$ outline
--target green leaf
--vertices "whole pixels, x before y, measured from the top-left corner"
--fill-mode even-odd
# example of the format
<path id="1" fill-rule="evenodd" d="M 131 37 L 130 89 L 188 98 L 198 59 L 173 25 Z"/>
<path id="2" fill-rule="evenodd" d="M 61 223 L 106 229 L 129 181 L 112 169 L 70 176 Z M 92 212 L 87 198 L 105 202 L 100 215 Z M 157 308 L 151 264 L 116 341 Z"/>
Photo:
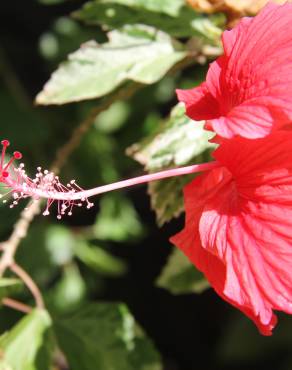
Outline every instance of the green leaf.
<path id="1" fill-rule="evenodd" d="M 54 72 L 49 81 L 38 95 L 36 99 L 38 104 L 62 104 L 70 102 L 101 97 L 113 91 L 120 85 L 129 80 L 145 84 L 151 84 L 161 79 L 169 70 L 174 65 L 185 57 L 186 53 L 183 49 L 181 44 L 176 43 L 166 34 L 150 27 L 142 26 L 129 26 L 120 31 L 112 31 L 109 35 L 109 42 L 100 45 L 93 41 L 86 43 L 77 51 L 69 56 L 68 61 L 62 64 L 56 72 Z"/>
<path id="2" fill-rule="evenodd" d="M 141 142 L 128 148 L 127 153 L 129 155 L 145 166 L 146 171 L 154 172 L 176 166 L 182 166 L 195 163 L 203 159 L 200 155 L 208 149 L 214 148 L 214 144 L 211 144 L 208 140 L 214 135 L 209 132 L 204 130 L 204 122 L 196 122 L 188 118 L 185 114 L 185 109 L 183 104 L 178 104 L 172 110 L 169 119 L 163 122 L 155 133 Z M 184 208 L 182 188 L 194 178 L 194 174 L 189 176 L 180 176 L 150 183 L 149 182 L 148 191 L 151 197 L 151 204 L 156 213 L 158 225 L 162 225 L 171 219 L 180 215 Z"/>
<path id="3" fill-rule="evenodd" d="M 110 106 L 107 110 L 103 112 L 98 115 L 95 121 L 95 126 L 97 130 L 107 134 L 111 134 L 121 129 L 121 128 L 127 121 L 130 115 L 131 108 L 126 102 L 122 101 L 117 101 Z"/>
<path id="4" fill-rule="evenodd" d="M 84 27 L 78 22 L 68 17 L 59 17 L 52 25 L 49 30 L 47 30 L 39 37 L 39 49 L 41 56 L 54 66 L 64 60 L 68 54 L 79 48 L 80 45 L 93 38 L 100 38 L 104 41 L 104 36 L 102 32 L 92 27 Z"/>
<path id="5" fill-rule="evenodd" d="M 145 166 L 145 169 L 149 171 L 157 171 L 170 166 L 180 166 L 185 165 L 192 161 L 195 157 L 204 152 L 206 149 L 215 147 L 208 140 L 212 138 L 213 134 L 204 129 L 204 121 L 196 122 L 188 118 L 185 114 L 185 109 L 183 104 L 179 103 L 171 111 L 169 119 L 163 122 L 155 133 L 141 142 L 142 143 L 135 144 L 126 151 L 129 155 Z"/>
<path id="6" fill-rule="evenodd" d="M 137 213 L 132 204 L 127 198 L 117 193 L 114 193 L 103 196 L 100 202 L 100 210 L 94 226 L 94 232 L 97 239 L 102 240 L 110 240 L 118 242 L 128 241 L 131 239 L 137 239 L 143 235 L 143 228 Z"/>
<path id="7" fill-rule="evenodd" d="M 73 235 L 69 229 L 63 226 L 59 225 L 55 225 L 53 226 L 49 226 L 46 233 L 46 248 L 50 255 L 50 259 L 53 265 L 61 266 L 71 262 L 73 255 L 73 251 L 76 240 Z"/>
<path id="8" fill-rule="evenodd" d="M 19 292 L 23 287 L 23 283 L 20 279 L 14 278 L 1 278 L 0 281 L 0 301 L 4 298 L 12 295 Z"/>
<path id="9" fill-rule="evenodd" d="M 49 370 L 51 367 L 51 358 L 53 347 L 52 342 L 51 323 L 51 319 L 49 315 L 45 310 L 35 309 L 21 320 L 17 324 L 13 329 L 1 336 L 0 341 L 1 360 L 0 361 L 0 369 L 15 370 Z"/>
<path id="10" fill-rule="evenodd" d="M 86 293 L 86 285 L 76 265 L 72 263 L 63 268 L 63 273 L 61 278 L 54 287 L 49 293 L 47 298 L 50 306 L 58 312 L 68 312 L 73 310 L 81 304 L 85 297 Z"/>
<path id="11" fill-rule="evenodd" d="M 86 307 L 85 309 L 74 316 L 56 323 L 56 330 L 58 341 L 62 350 L 66 356 L 71 370 L 95 370 L 99 369 L 110 370 L 161 370 L 162 368 L 159 355 L 151 342 L 139 328 L 135 324 L 134 319 L 124 304 L 106 303 L 97 303 Z"/>
<path id="12" fill-rule="evenodd" d="M 80 241 L 80 242 L 76 244 L 75 251 L 75 255 L 86 265 L 94 271 L 106 276 L 118 276 L 122 275 L 126 272 L 127 268 L 125 262 L 118 258 L 113 256 L 103 249 L 97 246 L 92 246 L 88 244 L 84 241 Z"/>
<path id="13" fill-rule="evenodd" d="M 178 217 L 184 210 L 183 187 L 188 183 L 194 178 L 194 175 L 188 175 L 184 176 L 180 176 L 174 177 L 160 181 L 153 181 L 148 184 L 148 193 L 150 196 L 151 204 L 151 208 L 155 211 L 157 224 L 160 226 L 174 218 Z"/>
<path id="14" fill-rule="evenodd" d="M 209 285 L 208 281 L 204 278 L 203 274 L 197 270 L 184 254 L 176 247 L 171 254 L 166 264 L 156 282 L 156 286 L 166 289 L 174 295 L 194 293 L 200 293 L 207 289 Z"/>
<path id="15" fill-rule="evenodd" d="M 147 9 L 147 10 L 159 13 L 163 13 L 174 16 L 178 16 L 181 8 L 184 4 L 184 0 L 159 0 L 161 1 L 153 0 L 113 0 L 115 1 L 109 0 L 101 0 L 103 1 L 97 0 L 96 3 L 101 2 L 111 4 L 113 3 L 122 5 L 130 7 L 134 7 L 142 9 Z"/>
<path id="16" fill-rule="evenodd" d="M 40 220 L 41 223 L 37 223 L 32 226 L 27 236 L 23 241 L 22 248 L 18 248 L 16 257 L 17 261 L 21 262 L 21 266 L 30 273 L 31 277 L 36 281 L 39 286 L 46 286 L 56 275 L 58 271 L 58 267 L 55 263 L 55 259 L 51 255 L 46 246 L 46 240 L 47 226 L 45 220 Z"/>
<path id="17" fill-rule="evenodd" d="M 178 37 L 203 36 L 218 43 L 222 32 L 222 30 L 216 26 L 217 18 L 212 17 L 208 18 L 203 15 L 197 13 L 191 8 L 185 5 L 185 1 L 181 0 L 150 0 L 146 1 L 138 0 L 95 0 L 85 4 L 82 9 L 74 13 L 73 16 L 89 24 L 95 24 L 107 27 L 111 29 L 119 28 L 127 24 L 146 24 L 154 27 L 168 33 L 173 36 Z"/>

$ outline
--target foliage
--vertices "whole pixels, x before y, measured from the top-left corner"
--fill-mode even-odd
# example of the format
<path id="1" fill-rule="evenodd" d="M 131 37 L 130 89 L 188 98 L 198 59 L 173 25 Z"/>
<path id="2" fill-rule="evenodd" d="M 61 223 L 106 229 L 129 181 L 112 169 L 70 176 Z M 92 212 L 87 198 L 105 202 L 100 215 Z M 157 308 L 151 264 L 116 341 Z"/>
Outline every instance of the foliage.
<path id="1" fill-rule="evenodd" d="M 0 368 L 10 370 L 38 370 L 40 369 L 49 370 L 51 366 L 52 348 L 51 327 L 52 323 L 49 315 L 46 311 L 37 309 L 32 312 L 21 320 L 11 331 L 4 333 L 0 339 L 0 346 L 2 355 L 0 362 Z"/>
<path id="2" fill-rule="evenodd" d="M 271 344 L 259 339 L 245 321 L 240 322 L 209 292 L 196 296 L 208 287 L 208 283 L 179 250 L 172 249 L 166 237 L 175 233 L 184 219 L 173 220 L 183 213 L 183 188 L 194 176 L 182 176 L 149 183 L 148 191 L 158 226 L 149 210 L 148 198 L 144 187 L 105 194 L 94 200 L 96 206 L 88 212 L 82 209 L 57 223 L 54 210 L 47 218 L 39 217 L 29 229 L 27 235 L 17 249 L 15 260 L 33 279 L 42 293 L 46 308 L 33 308 L 30 313 L 21 316 L 5 306 L 5 297 L 34 306 L 34 299 L 22 280 L 9 271 L 0 280 L 0 331 L 0 370 L 97 370 L 225 369 L 242 370 L 241 362 L 245 360 L 248 368 L 269 367 L 262 360 L 268 351 L 279 360 L 272 367 L 283 370 L 292 366 L 289 348 L 291 323 L 287 322 L 286 329 L 276 334 Z M 94 0 L 88 1 L 34 0 L 34 6 L 28 2 L 19 2 L 17 9 L 8 2 L 7 20 L 10 33 L 2 32 L 3 45 L 0 51 L 0 70 L 1 136 L 9 138 L 14 147 L 24 153 L 28 174 L 38 165 L 49 168 L 56 154 L 81 123 L 85 124 L 74 140 L 82 140 L 70 158 L 65 156 L 65 165 L 60 176 L 65 183 L 74 177 L 87 188 L 139 175 L 144 168 L 146 173 L 208 161 L 214 145 L 209 142 L 210 133 L 204 129 L 204 122 L 195 122 L 187 118 L 183 106 L 176 103 L 175 88 L 191 88 L 205 78 L 207 63 L 220 53 L 220 41 L 225 19 L 223 14 L 206 15 L 195 11 L 183 0 Z M 7 240 L 19 215 L 20 208 L 10 209 L 1 203 L 0 230 L 2 241 Z M 91 112 L 103 106 L 104 110 L 95 117 Z M 38 108 L 31 103 L 38 89 L 37 99 Z"/>
<path id="3" fill-rule="evenodd" d="M 100 204 L 100 212 L 96 220 L 94 227 L 94 233 L 99 240 L 110 240 L 119 242 L 139 238 L 144 232 L 137 213 L 128 199 L 117 194 L 113 194 L 111 195 L 107 195 L 102 198 Z"/>
<path id="4" fill-rule="evenodd" d="M 83 8 L 73 14 L 75 18 L 84 21 L 89 24 L 105 25 L 109 28 L 113 29 L 122 27 L 125 24 L 146 24 L 162 30 L 175 37 L 188 37 L 198 35 L 214 41 L 220 36 L 221 30 L 215 25 L 219 17 L 207 18 L 200 14 L 196 14 L 181 0 L 159 1 L 140 1 L 136 0 L 132 1 L 124 0 L 95 0 L 85 4 Z"/>
<path id="5" fill-rule="evenodd" d="M 101 369 L 140 370 L 162 370 L 159 356 L 152 344 L 143 333 L 136 325 L 132 316 L 125 305 L 121 304 L 99 303 L 90 305 L 77 314 L 64 320 L 62 320 L 56 323 L 56 331 L 58 340 L 62 349 L 66 355 L 71 369 L 76 370 L 82 369 L 87 370 Z"/>
<path id="6" fill-rule="evenodd" d="M 161 370 L 160 358 L 152 343 L 135 323 L 134 319 L 124 304 L 97 303 L 88 306 L 72 317 L 57 320 L 53 323 L 48 313 L 44 310 L 36 309 L 25 317 L 11 330 L 3 334 L 0 339 L 1 357 L 0 363 L 1 369 L 26 370 L 47 370 L 51 369 L 53 351 L 55 346 L 55 340 L 57 339 L 61 349 L 64 353 L 72 370 L 77 369 L 89 370 L 99 368 L 110 369 L 138 369 Z"/>
<path id="7" fill-rule="evenodd" d="M 23 284 L 21 280 L 16 278 L 1 278 L 0 281 L 0 298 L 1 300 L 6 297 L 17 293 L 22 290 L 23 286 Z"/>
<path id="8" fill-rule="evenodd" d="M 201 154 L 208 149 L 215 146 L 208 141 L 212 136 L 210 133 L 204 130 L 204 122 L 194 122 L 185 116 L 185 109 L 183 105 L 179 104 L 171 111 L 169 119 L 161 123 L 158 129 L 152 134 L 141 142 L 132 146 L 128 150 L 128 154 L 132 156 L 143 165 L 148 171 L 153 172 L 175 166 L 182 166 L 202 159 Z M 183 177 L 176 177 L 164 180 L 154 182 L 149 184 L 148 191 L 151 197 L 151 204 L 156 213 L 158 224 L 161 225 L 175 217 L 179 216 L 183 209 L 183 203 L 182 188 L 189 182 L 193 176 L 187 176 Z"/>
<path id="9" fill-rule="evenodd" d="M 93 118 L 89 134 L 83 136 L 81 145 L 67 162 L 61 177 L 67 179 L 76 178 L 87 187 L 118 180 L 142 169 L 134 161 L 138 161 L 148 173 L 209 159 L 208 150 L 213 147 L 207 140 L 211 137 L 203 128 L 204 122 L 194 122 L 185 117 L 183 106 L 177 105 L 173 109 L 175 85 L 187 86 L 193 79 L 180 71 L 196 62 L 205 63 L 211 54 L 217 55 L 223 24 L 221 15 L 207 16 L 195 12 L 181 0 L 102 0 L 88 1 L 78 10 L 78 4 L 64 0 L 38 0 L 50 14 L 56 11 L 59 17 L 52 17 L 39 36 L 39 52 L 42 58 L 42 71 L 51 76 L 36 98 L 37 105 L 58 105 L 58 108 L 36 109 L 0 52 L 0 66 L 4 71 L 5 88 L 0 88 L 0 101 L 4 103 L 2 114 L 3 120 L 12 123 L 3 127 L 3 135 L 14 141 L 27 156 L 28 164 L 49 164 L 58 149 L 68 138 L 78 122 L 87 122 L 91 109 L 105 103 L 106 108 Z M 16 260 L 38 285 L 42 293 L 46 309 L 36 308 L 22 318 L 0 319 L 0 327 L 4 333 L 0 339 L 1 357 L 1 369 L 14 370 L 60 369 L 67 366 L 73 370 L 101 369 L 106 370 L 162 370 L 162 359 L 154 345 L 135 320 L 125 303 L 103 302 L 102 297 L 110 297 L 110 286 L 128 279 L 134 268 L 129 257 L 147 237 L 149 226 L 142 222 L 140 201 L 134 203 L 134 192 L 109 193 L 100 198 L 94 211 L 87 217 L 82 209 L 63 223 L 58 223 L 50 216 L 33 224 L 23 242 L 17 249 Z M 157 279 L 159 285 L 175 295 L 201 291 L 206 283 L 180 253 L 174 251 Z M 176 217 L 183 211 L 182 188 L 192 177 L 186 176 L 149 184 L 149 193 L 159 226 Z M 11 276 L 0 279 L 0 299 L 9 298 L 31 305 L 33 298 L 21 279 Z M 6 238 L 17 218 L 17 210 L 1 207 L 0 233 Z M 197 67 L 196 83 L 204 77 L 205 67 Z M 126 246 L 132 251 L 125 254 Z M 40 77 L 36 75 L 36 86 Z"/>
<path id="10" fill-rule="evenodd" d="M 197 271 L 187 258 L 183 254 L 180 250 L 174 249 L 170 255 L 167 262 L 162 271 L 156 282 L 157 286 L 166 289 L 172 293 L 176 295 L 180 294 L 199 293 L 203 292 L 206 288 L 210 287 L 208 283 L 201 273 Z"/>
<path id="11" fill-rule="evenodd" d="M 137 26 L 127 26 L 121 30 L 112 31 L 108 34 L 109 42 L 99 45 L 93 41 L 83 44 L 79 50 L 69 56 L 69 60 L 60 66 L 59 70 L 54 73 L 42 92 L 37 96 L 36 100 L 38 104 L 61 104 L 104 96 L 112 91 L 117 87 L 128 80 L 140 83 L 149 84 L 153 83 L 161 79 L 172 66 L 184 58 L 186 54 L 181 45 L 177 44 L 175 45 L 169 36 L 162 32 L 149 27 L 135 25 Z"/>

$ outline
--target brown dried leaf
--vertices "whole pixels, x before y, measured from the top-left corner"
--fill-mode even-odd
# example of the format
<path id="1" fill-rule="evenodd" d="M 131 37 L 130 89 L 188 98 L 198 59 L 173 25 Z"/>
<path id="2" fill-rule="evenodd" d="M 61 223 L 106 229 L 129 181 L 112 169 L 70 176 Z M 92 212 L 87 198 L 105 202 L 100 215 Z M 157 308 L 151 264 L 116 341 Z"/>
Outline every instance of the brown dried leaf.
<path id="1" fill-rule="evenodd" d="M 221 11 L 226 11 L 226 10 L 234 12 L 242 13 L 242 15 L 255 15 L 267 4 L 269 0 L 187 0 L 187 4 L 188 3 L 195 9 L 199 11 L 204 12 L 211 13 Z M 284 4 L 287 0 L 274 0 L 274 3 L 280 4 Z"/>
<path id="2" fill-rule="evenodd" d="M 211 13 L 222 11 L 222 7 L 224 6 L 224 1 L 220 0 L 186 0 L 188 4 L 196 10 L 200 12 Z"/>
<path id="3" fill-rule="evenodd" d="M 239 12 L 243 13 L 246 15 L 254 15 L 258 13 L 268 2 L 270 0 L 225 0 L 226 5 L 233 10 Z M 279 4 L 283 4 L 287 1 L 285 0 L 275 0 L 272 2 Z"/>
<path id="4" fill-rule="evenodd" d="M 228 19 L 228 26 L 231 27 L 235 25 L 239 20 L 242 16 L 255 15 L 267 4 L 269 0 L 186 0 L 188 4 L 196 10 L 196 11 L 208 13 L 223 12 L 225 13 Z M 284 4 L 287 0 L 273 0 L 274 3 L 280 4 Z"/>

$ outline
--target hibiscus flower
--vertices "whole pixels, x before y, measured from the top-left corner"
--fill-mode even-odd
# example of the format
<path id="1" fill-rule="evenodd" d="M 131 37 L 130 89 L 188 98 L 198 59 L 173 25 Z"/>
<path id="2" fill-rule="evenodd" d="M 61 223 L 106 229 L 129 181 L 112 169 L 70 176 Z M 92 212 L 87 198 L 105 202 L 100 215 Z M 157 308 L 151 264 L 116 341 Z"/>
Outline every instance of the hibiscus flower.
<path id="1" fill-rule="evenodd" d="M 290 30 L 292 19 L 292 4 L 287 3 L 281 6 L 269 3 L 255 18 L 243 18 L 236 28 L 229 31 L 225 31 L 222 38 L 224 50 L 224 55 L 211 64 L 205 82 L 193 89 L 177 91 L 178 99 L 185 103 L 188 116 L 195 120 L 207 120 L 207 128 L 212 130 L 222 137 L 231 138 L 238 135 L 243 137 L 252 139 L 264 137 L 276 129 L 290 123 L 292 118 L 292 34 Z"/>
<path id="2" fill-rule="evenodd" d="M 230 140 L 225 140 L 213 155 L 222 167 L 214 169 L 198 177 L 184 189 L 186 217 L 185 228 L 170 240 L 180 248 L 199 270 L 203 272 L 217 293 L 224 299 L 241 310 L 255 322 L 262 334 L 269 336 L 277 320 L 273 310 L 279 310 L 292 314 L 292 140 L 292 134 L 280 131 L 265 138 L 250 140 L 238 137 Z"/>

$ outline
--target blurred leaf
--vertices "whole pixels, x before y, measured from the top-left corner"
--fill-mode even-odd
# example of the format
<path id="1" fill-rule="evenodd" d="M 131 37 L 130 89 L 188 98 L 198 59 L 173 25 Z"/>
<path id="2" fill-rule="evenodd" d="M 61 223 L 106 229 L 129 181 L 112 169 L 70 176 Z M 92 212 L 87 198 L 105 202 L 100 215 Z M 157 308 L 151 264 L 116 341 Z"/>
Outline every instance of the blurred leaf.
<path id="1" fill-rule="evenodd" d="M 121 101 L 117 101 L 110 106 L 110 108 L 98 115 L 95 121 L 95 126 L 98 130 L 109 134 L 117 131 L 125 124 L 128 117 L 130 113 L 130 109 L 129 105 L 125 102 Z"/>
<path id="2" fill-rule="evenodd" d="M 77 18 L 91 24 L 105 25 L 109 28 L 114 29 L 119 28 L 127 24 L 146 24 L 154 27 L 168 33 L 173 36 L 178 37 L 187 37 L 196 35 L 200 35 L 217 42 L 222 32 L 215 24 L 211 18 L 207 18 L 200 14 L 194 12 L 191 8 L 186 6 L 184 0 L 170 0 L 162 1 L 152 0 L 148 1 L 134 0 L 95 0 L 85 4 L 82 9 L 72 14 Z M 202 31 L 202 27 L 198 27 L 198 23 L 204 21 L 206 26 Z"/>
<path id="3" fill-rule="evenodd" d="M 0 281 L 0 301 L 4 298 L 12 295 L 19 292 L 23 287 L 23 283 L 20 279 L 14 278 L 1 278 Z"/>
<path id="4" fill-rule="evenodd" d="M 94 232 L 97 239 L 104 240 L 110 240 L 118 242 L 129 241 L 129 239 L 135 239 L 141 237 L 143 233 L 143 228 L 137 213 L 132 204 L 127 198 L 117 193 L 114 193 L 103 196 L 100 202 L 100 210 L 94 226 Z"/>
<path id="5" fill-rule="evenodd" d="M 147 9 L 147 10 L 159 13 L 163 13 L 174 16 L 179 16 L 179 13 L 181 8 L 184 4 L 184 0 L 159 0 L 161 1 L 153 0 L 113 0 L 115 1 L 109 0 L 97 0 L 96 2 L 114 3 L 123 5 L 131 7 L 136 7 L 142 9 Z"/>
<path id="6" fill-rule="evenodd" d="M 56 331 L 59 343 L 62 350 L 66 356 L 71 370 L 94 370 L 98 369 L 111 370 L 162 370 L 159 356 L 150 340 L 136 327 L 133 316 L 129 312 L 127 308 L 124 304 L 107 303 L 99 303 L 97 304 L 92 304 L 71 318 L 66 318 L 56 323 Z"/>
<path id="7" fill-rule="evenodd" d="M 1 336 L 0 341 L 0 348 L 1 354 L 0 365 L 0 369 L 15 370 L 47 370 L 51 369 L 51 357 L 53 348 L 51 328 L 51 319 L 49 315 L 45 310 L 35 309 L 21 320 L 8 332 Z"/>
<path id="8" fill-rule="evenodd" d="M 37 283 L 38 285 L 42 286 L 48 283 L 55 275 L 57 271 L 57 266 L 54 261 L 54 258 L 51 257 L 50 253 L 46 247 L 46 236 L 47 228 L 46 221 L 42 219 L 39 220 L 41 221 L 31 226 L 30 231 L 24 240 L 23 240 L 21 248 L 18 248 L 16 257 L 18 261 L 25 270 L 29 272 L 32 277 Z"/>
<path id="9" fill-rule="evenodd" d="M 91 39 L 95 39 L 104 40 L 105 38 L 104 34 L 97 28 L 82 27 L 78 22 L 68 17 L 60 17 L 53 23 L 52 27 L 41 35 L 39 39 L 39 49 L 42 56 L 52 64 L 59 63 L 67 57 L 67 55 L 77 49 L 83 43 Z"/>
<path id="10" fill-rule="evenodd" d="M 146 170 L 153 172 L 175 166 L 181 166 L 196 162 L 197 156 L 210 148 L 215 146 L 208 141 L 214 134 L 204 130 L 204 122 L 196 122 L 188 118 L 185 114 L 185 109 L 182 104 L 178 104 L 172 110 L 169 119 L 163 122 L 155 133 L 151 135 L 140 143 L 135 144 L 126 150 L 129 155 L 145 166 Z M 156 211 L 158 225 L 161 225 L 173 218 L 179 216 L 184 209 L 182 188 L 195 176 L 191 175 L 189 176 L 179 176 L 149 183 L 148 187 L 148 191 L 151 197 L 151 206 Z"/>
<path id="11" fill-rule="evenodd" d="M 96 246 L 92 246 L 88 244 L 84 241 L 80 241 L 76 246 L 75 251 L 76 256 L 86 265 L 94 271 L 106 276 L 119 276 L 124 274 L 127 270 L 126 265 L 124 261 L 118 258 L 113 256 L 103 249 Z"/>
<path id="12" fill-rule="evenodd" d="M 82 146 L 78 150 L 78 163 L 76 164 L 81 169 L 78 173 L 78 178 L 80 183 L 87 181 L 92 187 L 99 183 L 108 183 L 116 181 L 120 178 L 117 166 L 121 157 L 116 155 L 116 152 L 119 144 L 112 135 L 104 133 L 95 126 L 92 130 L 92 134 L 84 137 Z M 77 178 L 77 174 L 73 176 Z"/>
<path id="13" fill-rule="evenodd" d="M 146 84 L 154 83 L 163 77 L 171 67 L 186 56 L 186 52 L 182 50 L 182 45 L 174 42 L 167 34 L 145 26 L 129 26 L 120 31 L 112 31 L 109 35 L 109 42 L 104 44 L 100 45 L 93 41 L 86 43 L 77 51 L 69 56 L 69 60 L 61 65 L 38 95 L 36 99 L 38 104 L 62 104 L 70 102 L 101 97 L 111 92 L 120 85 L 128 80 Z"/>
<path id="14" fill-rule="evenodd" d="M 156 282 L 157 286 L 165 289 L 175 295 L 183 294 L 196 293 L 201 293 L 209 287 L 209 283 L 204 277 L 202 273 L 197 270 L 194 266 L 182 252 L 176 247 L 170 255 L 168 260 Z"/>
<path id="15" fill-rule="evenodd" d="M 48 297 L 50 305 L 59 312 L 64 312 L 71 311 L 78 307 L 83 300 L 85 296 L 86 292 L 86 286 L 84 281 L 76 265 L 72 263 L 64 267 L 63 274 L 61 278 L 51 292 L 50 292 Z"/>
<path id="16" fill-rule="evenodd" d="M 49 32 L 45 32 L 47 33 L 42 34 L 39 41 L 39 47 L 41 55 L 45 58 L 49 60 L 53 59 L 58 55 L 59 49 L 58 41 L 56 37 L 53 33 Z"/>
<path id="17" fill-rule="evenodd" d="M 142 164 L 149 171 L 155 171 L 172 166 L 180 166 L 188 164 L 192 160 L 207 149 L 215 146 L 207 141 L 214 135 L 208 131 L 204 130 L 204 122 L 196 122 L 188 118 L 185 114 L 185 109 L 183 104 L 177 104 L 172 110 L 169 119 L 163 122 L 155 133 L 141 142 L 142 143 L 135 144 L 127 150 L 128 154 Z"/>
<path id="18" fill-rule="evenodd" d="M 53 264 L 58 266 L 67 264 L 72 260 L 73 254 L 74 245 L 76 241 L 69 229 L 63 226 L 59 225 L 55 225 L 53 226 L 49 226 L 46 233 L 46 248 L 50 254 L 50 258 Z"/>
<path id="19" fill-rule="evenodd" d="M 177 85 L 176 87 L 177 80 L 173 77 L 175 76 L 167 76 L 159 82 L 156 86 L 155 97 L 158 103 L 166 103 L 173 99 Z"/>

